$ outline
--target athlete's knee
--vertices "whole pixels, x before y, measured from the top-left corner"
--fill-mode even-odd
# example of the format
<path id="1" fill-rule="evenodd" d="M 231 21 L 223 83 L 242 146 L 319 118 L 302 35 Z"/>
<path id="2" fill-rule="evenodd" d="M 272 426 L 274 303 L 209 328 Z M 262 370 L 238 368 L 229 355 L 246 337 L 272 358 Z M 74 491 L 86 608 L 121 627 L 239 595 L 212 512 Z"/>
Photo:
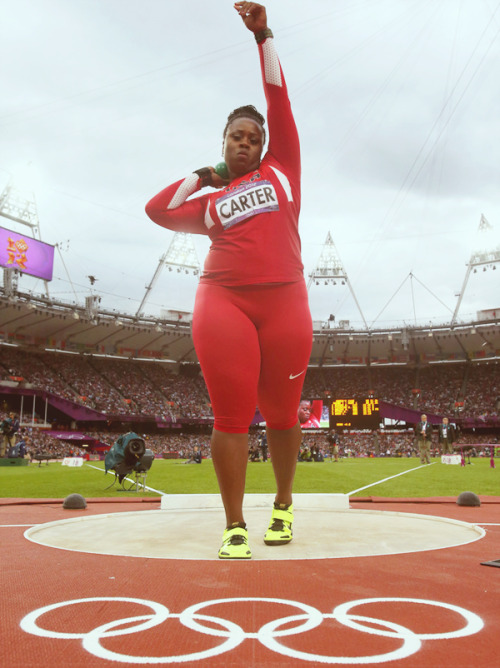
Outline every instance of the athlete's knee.
<path id="1" fill-rule="evenodd" d="M 265 417 L 266 427 L 273 430 L 278 431 L 286 431 L 291 429 L 295 427 L 298 421 L 296 414 L 289 416 L 271 416 L 268 418 Z"/>
<path id="2" fill-rule="evenodd" d="M 226 417 L 222 418 L 216 418 L 214 421 L 214 430 L 228 434 L 243 434 L 248 432 L 249 428 L 249 422 L 243 422 L 235 418 L 229 418 Z"/>

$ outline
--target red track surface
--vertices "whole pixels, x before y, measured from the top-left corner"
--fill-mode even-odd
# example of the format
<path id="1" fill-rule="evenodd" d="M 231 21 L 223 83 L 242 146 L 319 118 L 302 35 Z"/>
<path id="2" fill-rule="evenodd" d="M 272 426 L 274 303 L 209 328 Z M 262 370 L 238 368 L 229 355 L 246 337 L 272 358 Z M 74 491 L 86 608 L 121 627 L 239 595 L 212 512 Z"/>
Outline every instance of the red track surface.
<path id="1" fill-rule="evenodd" d="M 32 543 L 23 536 L 27 526 L 87 514 L 159 509 L 159 502 L 90 502 L 86 511 L 63 510 L 60 500 L 36 502 L 0 500 L 1 585 L 0 644 L 0 665 L 12 668 L 39 668 L 152 665 L 275 667 L 337 665 L 384 665 L 409 668 L 447 666 L 495 668 L 500 664 L 500 568 L 485 566 L 480 563 L 500 559 L 500 498 L 487 498 L 480 507 L 458 507 L 453 499 L 407 500 L 372 499 L 353 503 L 354 508 L 437 515 L 480 525 L 486 530 L 485 538 L 457 547 L 410 554 L 342 559 L 236 562 L 163 560 L 105 556 L 59 550 Z M 151 605 L 155 606 L 156 625 L 141 629 L 153 616 Z M 37 616 L 35 611 L 54 604 L 62 605 Z M 171 617 L 160 623 L 160 615 L 169 609 Z M 117 621 L 142 615 L 141 620 Z M 86 599 L 79 603 L 67 604 L 74 599 Z M 295 615 L 301 619 L 283 619 Z"/>

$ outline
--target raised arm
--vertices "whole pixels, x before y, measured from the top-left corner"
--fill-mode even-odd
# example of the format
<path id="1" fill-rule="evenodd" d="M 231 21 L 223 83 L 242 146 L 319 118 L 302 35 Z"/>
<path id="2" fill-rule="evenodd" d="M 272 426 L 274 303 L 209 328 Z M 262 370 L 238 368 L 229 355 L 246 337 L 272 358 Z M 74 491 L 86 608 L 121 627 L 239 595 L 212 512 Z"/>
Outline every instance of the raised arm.
<path id="1" fill-rule="evenodd" d="M 296 177 L 300 180 L 300 147 L 298 135 L 289 99 L 284 75 L 274 45 L 273 33 L 268 26 L 265 7 L 257 3 L 249 2 L 237 2 L 234 6 L 240 15 L 245 25 L 254 35 L 259 47 L 264 90 L 267 103 L 267 116 L 269 131 L 269 141 L 268 152 L 279 162 L 294 172 Z"/>
<path id="2" fill-rule="evenodd" d="M 264 89 L 267 102 L 267 110 L 269 133 L 268 154 L 284 167 L 295 188 L 300 191 L 300 152 L 298 136 L 289 101 L 283 73 L 274 46 L 272 34 L 267 25 L 267 14 L 264 6 L 254 2 L 237 2 L 234 6 L 240 15 L 245 25 L 254 35 L 259 47 Z M 171 230 L 202 234 L 208 234 L 214 223 L 206 217 L 207 197 L 190 197 L 206 186 L 221 188 L 228 184 L 227 175 L 221 176 L 221 172 L 212 167 L 205 167 L 165 188 L 146 205 L 146 213 L 156 223 Z"/>

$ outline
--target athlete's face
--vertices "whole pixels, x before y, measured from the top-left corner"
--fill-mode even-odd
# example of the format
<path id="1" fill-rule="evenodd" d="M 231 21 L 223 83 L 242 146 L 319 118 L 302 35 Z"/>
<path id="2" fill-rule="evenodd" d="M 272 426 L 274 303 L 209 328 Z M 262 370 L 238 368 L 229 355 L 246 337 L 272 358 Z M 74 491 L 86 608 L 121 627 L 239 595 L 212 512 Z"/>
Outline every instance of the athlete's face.
<path id="1" fill-rule="evenodd" d="M 236 118 L 228 127 L 224 140 L 224 148 L 223 153 L 229 172 L 231 178 L 241 176 L 258 168 L 263 147 L 263 132 L 261 126 L 254 120 L 247 118 Z"/>
<path id="2" fill-rule="evenodd" d="M 299 421 L 302 424 L 306 422 L 310 419 L 311 411 L 311 405 L 309 401 L 304 400 L 299 403 L 298 415 Z"/>

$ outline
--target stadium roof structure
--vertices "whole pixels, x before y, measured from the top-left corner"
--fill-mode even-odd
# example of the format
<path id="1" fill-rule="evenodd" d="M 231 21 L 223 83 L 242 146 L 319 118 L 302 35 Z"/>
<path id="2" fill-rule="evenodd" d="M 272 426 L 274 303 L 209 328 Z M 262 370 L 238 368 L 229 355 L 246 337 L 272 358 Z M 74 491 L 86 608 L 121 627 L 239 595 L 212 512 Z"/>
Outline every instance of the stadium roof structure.
<path id="1" fill-rule="evenodd" d="M 41 295 L 37 296 L 12 289 L 8 295 L 5 286 L 0 291 L 0 344 L 14 345 L 34 350 L 50 350 L 78 354 L 114 356 L 127 358 L 159 360 L 172 363 L 197 363 L 191 332 L 191 313 L 169 310 L 159 319 L 100 309 L 100 298 L 96 295 L 87 296 L 85 306 L 60 302 Z M 354 329 L 345 321 L 314 321 L 314 342 L 310 362 L 311 366 L 402 364 L 406 365 L 439 362 L 454 362 L 500 358 L 500 311 L 483 311 L 481 318 L 465 323 L 373 329 Z M 283 323 L 283 336 L 286 336 L 286 323 Z"/>

